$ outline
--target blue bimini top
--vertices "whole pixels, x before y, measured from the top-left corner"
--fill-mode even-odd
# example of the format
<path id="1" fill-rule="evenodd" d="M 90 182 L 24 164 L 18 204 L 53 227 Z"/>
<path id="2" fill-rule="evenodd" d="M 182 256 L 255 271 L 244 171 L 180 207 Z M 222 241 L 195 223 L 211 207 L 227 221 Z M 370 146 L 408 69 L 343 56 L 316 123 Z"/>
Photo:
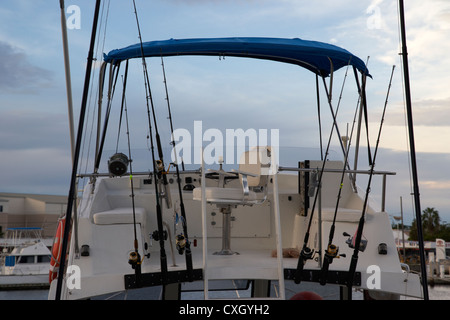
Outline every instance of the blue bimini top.
<path id="1" fill-rule="evenodd" d="M 270 60 L 298 65 L 307 69 L 323 77 L 329 76 L 332 72 L 349 65 L 354 67 L 364 74 L 370 76 L 367 67 L 361 59 L 344 49 L 337 46 L 321 42 L 304 40 L 297 38 L 292 39 L 255 37 L 234 37 L 232 38 L 205 38 L 183 39 L 172 39 L 160 41 L 153 41 L 142 43 L 143 55 L 147 57 L 160 57 L 190 55 L 219 56 L 226 57 L 231 56 Z M 124 60 L 142 57 L 141 42 L 121 49 L 113 50 L 104 56 L 104 61 L 108 63 L 117 64 Z"/>

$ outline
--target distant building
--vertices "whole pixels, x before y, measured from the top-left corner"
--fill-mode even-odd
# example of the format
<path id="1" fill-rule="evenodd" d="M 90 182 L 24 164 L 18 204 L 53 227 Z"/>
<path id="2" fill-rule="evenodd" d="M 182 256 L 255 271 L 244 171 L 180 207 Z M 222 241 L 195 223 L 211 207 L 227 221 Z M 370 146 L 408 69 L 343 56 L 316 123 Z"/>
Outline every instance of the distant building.
<path id="1" fill-rule="evenodd" d="M 67 206 L 67 196 L 47 195 L 8 193 L 0 193 L 0 235 L 5 233 L 7 228 L 28 228 L 35 227 L 42 228 L 42 237 L 54 237 L 57 226 L 58 218 L 65 214 Z"/>

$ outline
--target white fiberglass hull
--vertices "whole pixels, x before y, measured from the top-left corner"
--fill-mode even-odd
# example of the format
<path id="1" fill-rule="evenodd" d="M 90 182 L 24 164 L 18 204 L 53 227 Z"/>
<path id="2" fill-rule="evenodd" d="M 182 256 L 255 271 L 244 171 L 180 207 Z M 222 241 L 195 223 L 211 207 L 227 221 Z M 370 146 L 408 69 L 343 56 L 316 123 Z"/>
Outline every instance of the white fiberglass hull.
<path id="1" fill-rule="evenodd" d="M 155 275 L 154 285 L 158 284 L 161 271 L 159 243 L 149 236 L 157 229 L 154 188 L 147 178 L 134 176 L 134 218 L 130 190 L 130 177 L 116 178 L 96 178 L 95 185 L 87 184 L 79 209 L 77 234 L 78 246 L 89 246 L 89 256 L 80 256 L 75 253 L 74 231 L 72 232 L 68 266 L 76 266 L 79 273 L 68 274 L 63 285 L 63 299 L 81 299 L 121 291 L 131 287 L 125 275 L 135 275 L 128 261 L 128 254 L 134 250 L 134 220 L 136 220 L 136 232 L 142 263 L 142 275 Z M 250 206 L 238 206 L 232 209 L 231 236 L 231 249 L 240 254 L 230 255 L 215 255 L 222 248 L 222 214 L 215 204 L 206 204 L 206 230 L 202 230 L 202 214 L 201 201 L 192 200 L 192 191 L 183 191 L 183 197 L 196 279 L 218 280 L 222 279 L 279 280 L 279 262 L 273 255 L 277 239 L 274 209 L 273 186 L 270 182 L 267 200 L 263 204 Z M 365 252 L 360 252 L 357 267 L 358 283 L 353 287 L 398 295 L 421 297 L 420 278 L 416 275 L 402 270 L 395 244 L 388 214 L 367 208 L 363 237 L 368 240 Z M 302 249 L 305 232 L 311 215 L 311 208 L 304 210 L 304 193 L 299 186 L 298 174 L 278 174 L 279 205 L 282 248 Z M 353 250 L 348 245 L 343 233 L 355 234 L 360 216 L 364 197 L 353 191 L 346 179 L 337 216 L 334 242 L 339 248 L 339 253 L 347 256 L 334 260 L 329 269 L 332 276 L 331 284 L 344 285 L 339 278 L 348 271 Z M 324 176 L 320 207 L 316 209 L 311 227 L 309 246 L 317 252 L 323 252 L 327 243 L 333 216 L 340 175 L 327 172 Z M 179 255 L 175 248 L 175 236 L 182 231 L 181 224 L 174 226 L 175 217 L 180 213 L 175 181 L 172 187 L 172 208 L 168 209 L 163 205 L 163 217 L 169 238 L 165 242 L 168 271 L 174 277 L 186 270 L 185 255 Z M 291 280 L 299 259 L 295 256 L 281 259 L 285 280 Z M 304 269 L 319 272 L 321 265 L 320 259 L 307 260 Z M 192 178 L 192 185 L 199 188 L 200 174 L 183 173 L 182 182 L 187 177 Z M 203 232 L 207 234 L 207 257 L 203 255 Z M 55 298 L 56 280 L 51 285 L 49 299 Z M 380 243 L 387 248 L 386 253 L 379 254 Z M 214 186 L 217 182 L 208 179 L 206 183 Z M 318 281 L 313 277 L 302 281 Z M 179 279 L 174 282 L 187 282 Z"/>

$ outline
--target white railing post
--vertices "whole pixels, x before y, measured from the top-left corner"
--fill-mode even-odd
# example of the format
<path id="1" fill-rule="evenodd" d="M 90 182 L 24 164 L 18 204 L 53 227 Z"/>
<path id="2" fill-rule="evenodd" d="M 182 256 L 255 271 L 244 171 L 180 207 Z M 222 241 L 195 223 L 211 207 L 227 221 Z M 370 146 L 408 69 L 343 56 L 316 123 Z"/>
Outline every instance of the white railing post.
<path id="1" fill-rule="evenodd" d="M 205 300 L 209 299 L 208 277 L 207 262 L 207 253 L 208 255 L 207 246 L 207 222 L 206 217 L 207 219 L 206 206 L 206 186 L 205 167 L 203 149 L 202 147 L 201 152 L 201 159 L 202 163 L 201 170 L 201 189 L 202 199 L 201 203 L 202 217 L 202 230 L 203 252 L 203 271 L 204 293 L 204 298 Z"/>

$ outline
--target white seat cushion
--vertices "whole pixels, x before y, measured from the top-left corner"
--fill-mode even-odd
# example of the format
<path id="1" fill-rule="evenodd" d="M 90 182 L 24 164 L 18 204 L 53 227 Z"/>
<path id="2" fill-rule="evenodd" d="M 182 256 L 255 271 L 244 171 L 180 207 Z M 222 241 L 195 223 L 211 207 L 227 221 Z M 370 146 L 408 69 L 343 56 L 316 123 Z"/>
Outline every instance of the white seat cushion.
<path id="1" fill-rule="evenodd" d="M 95 224 L 105 225 L 114 224 L 134 224 L 133 213 L 133 207 L 125 207 L 123 208 L 118 208 L 106 211 L 96 213 L 92 216 Z M 144 224 L 146 213 L 145 209 L 140 207 L 135 207 L 135 215 L 136 223 Z"/>
<path id="2" fill-rule="evenodd" d="M 234 203 L 236 202 L 240 202 L 244 200 L 244 195 L 242 189 L 234 188 L 207 187 L 205 191 L 206 198 L 208 202 L 217 202 L 221 203 L 226 202 Z M 193 200 L 202 200 L 202 192 L 201 187 L 193 189 Z M 256 200 L 256 193 L 250 190 L 249 194 L 248 201 L 252 201 Z"/>

